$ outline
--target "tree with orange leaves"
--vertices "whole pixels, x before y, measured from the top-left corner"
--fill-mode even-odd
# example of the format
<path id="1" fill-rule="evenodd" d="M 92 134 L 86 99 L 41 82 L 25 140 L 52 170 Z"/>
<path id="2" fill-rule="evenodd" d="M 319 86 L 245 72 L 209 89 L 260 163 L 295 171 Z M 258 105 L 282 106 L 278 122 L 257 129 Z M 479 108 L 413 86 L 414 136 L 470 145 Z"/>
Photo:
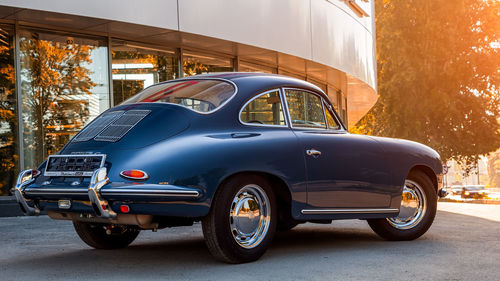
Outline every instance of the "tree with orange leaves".
<path id="1" fill-rule="evenodd" d="M 86 121 L 89 115 L 87 103 L 80 99 L 74 99 L 79 95 L 90 95 L 92 88 L 97 85 L 90 79 L 91 71 L 85 66 L 92 62 L 90 55 L 93 47 L 87 45 L 37 39 L 35 34 L 30 38 L 24 38 L 20 41 L 22 89 L 23 95 L 22 101 L 23 105 L 23 122 L 25 135 L 29 131 L 33 136 L 24 138 L 24 150 L 33 151 L 36 161 L 44 159 L 47 155 L 57 152 L 69 139 Z M 54 128 L 67 128 L 70 127 L 76 129 L 69 132 L 63 132 L 59 130 L 54 133 Z M 51 136 L 47 131 L 49 128 L 53 131 Z M 53 137 L 54 134 L 60 134 L 60 138 Z"/>
<path id="2" fill-rule="evenodd" d="M 427 144 L 439 152 L 443 160 L 453 159 L 466 164 L 474 164 L 478 156 L 495 150 L 500 147 L 500 127 L 497 119 L 500 113 L 500 53 L 500 16 L 500 1 L 457 0 L 453 1 L 409 0 L 405 1 L 385 0 L 376 0 L 376 13 L 378 76 L 378 88 L 379 98 L 375 106 L 357 123 L 355 131 L 369 134 L 408 139 Z"/>

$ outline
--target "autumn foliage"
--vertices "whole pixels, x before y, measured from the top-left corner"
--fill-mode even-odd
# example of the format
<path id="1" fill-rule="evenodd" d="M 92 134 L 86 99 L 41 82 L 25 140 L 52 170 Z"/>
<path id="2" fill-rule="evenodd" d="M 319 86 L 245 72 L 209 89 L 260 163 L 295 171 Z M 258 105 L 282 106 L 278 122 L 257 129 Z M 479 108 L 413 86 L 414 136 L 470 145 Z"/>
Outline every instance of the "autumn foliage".
<path id="1" fill-rule="evenodd" d="M 500 147 L 500 87 L 499 83 L 500 67 L 500 5 L 500 1 L 458 0 L 451 1 L 411 0 L 400 1 L 390 0 L 376 0 L 376 18 L 378 78 L 379 101 L 355 127 L 356 132 L 408 139 L 426 144 L 437 150 L 444 160 L 453 158 L 461 162 L 473 163 L 478 155 L 489 153 Z"/>

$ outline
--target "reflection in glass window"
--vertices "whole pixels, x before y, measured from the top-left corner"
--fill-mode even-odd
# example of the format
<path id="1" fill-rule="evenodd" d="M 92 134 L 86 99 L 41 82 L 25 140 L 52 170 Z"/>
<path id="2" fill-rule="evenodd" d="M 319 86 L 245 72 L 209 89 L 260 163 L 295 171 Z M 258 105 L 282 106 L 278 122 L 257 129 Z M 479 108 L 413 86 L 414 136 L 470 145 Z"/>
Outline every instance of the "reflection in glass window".
<path id="1" fill-rule="evenodd" d="M 13 40 L 14 36 L 13 29 L 9 26 L 0 25 L 0 195 L 8 195 L 9 189 L 15 185 L 16 175 L 19 171 L 18 137 L 17 124 L 18 117 L 16 105 L 15 82 L 14 57 L 14 47 Z"/>
<path id="2" fill-rule="evenodd" d="M 109 94 L 107 52 L 106 42 L 102 40 L 28 30 L 23 30 L 20 34 L 19 50 L 21 63 L 20 68 L 23 111 L 22 115 L 23 123 L 24 151 L 25 168 L 34 168 L 48 156 L 57 152 L 84 126 L 109 107 Z"/>
<path id="3" fill-rule="evenodd" d="M 244 61 L 240 61 L 238 71 L 243 72 L 252 72 L 271 73 L 277 73 L 277 68 L 274 68 L 262 65 L 256 64 L 250 62 Z"/>
<path id="4" fill-rule="evenodd" d="M 174 81 L 158 84 L 147 88 L 141 92 L 121 104 L 128 104 L 146 102 L 157 103 L 169 103 L 178 104 L 199 112 L 207 113 L 216 109 L 235 94 L 235 89 L 232 84 L 219 80 L 202 79 L 204 80 L 189 79 L 189 80 Z"/>
<path id="5" fill-rule="evenodd" d="M 324 105 L 325 109 L 325 113 L 327 121 L 328 128 L 333 129 L 339 129 L 340 127 L 340 125 L 339 125 L 334 117 L 333 113 L 332 113 L 329 105 L 326 104 Z"/>
<path id="6" fill-rule="evenodd" d="M 242 111 L 240 117 L 241 121 L 245 123 L 257 124 L 276 125 L 285 125 L 283 111 L 280 97 L 278 91 L 274 91 L 269 93 L 266 93 L 256 98 L 249 103 L 245 107 Z"/>
<path id="7" fill-rule="evenodd" d="M 322 101 L 320 97 L 314 94 L 308 92 L 297 90 L 285 90 L 286 98 L 291 120 L 292 126 L 296 127 L 317 128 L 326 128 L 325 117 L 323 111 Z"/>
<path id="8" fill-rule="evenodd" d="M 194 75 L 211 73 L 222 72 L 229 72 L 233 71 L 233 66 L 232 59 L 213 56 L 213 55 L 204 54 L 188 51 L 183 52 L 183 66 L 184 76 L 190 76 Z"/>
<path id="9" fill-rule="evenodd" d="M 115 41 L 112 47 L 112 67 L 113 89 L 113 101 L 115 106 L 144 89 L 156 83 L 178 78 L 177 76 L 178 60 L 175 51 L 161 50 L 133 45 L 122 41 Z"/>

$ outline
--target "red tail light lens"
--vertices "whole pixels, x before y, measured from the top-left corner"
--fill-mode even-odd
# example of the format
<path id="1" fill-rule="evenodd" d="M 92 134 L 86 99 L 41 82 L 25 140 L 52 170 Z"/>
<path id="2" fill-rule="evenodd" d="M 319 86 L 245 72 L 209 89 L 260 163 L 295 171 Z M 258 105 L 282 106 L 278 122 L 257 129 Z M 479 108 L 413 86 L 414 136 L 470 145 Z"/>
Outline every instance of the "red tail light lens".
<path id="1" fill-rule="evenodd" d="M 148 178 L 149 177 L 146 172 L 139 170 L 125 170 L 120 173 L 120 175 L 123 177 L 130 179 L 139 180 L 143 180 Z"/>
<path id="2" fill-rule="evenodd" d="M 131 208 L 127 205 L 121 205 L 120 207 L 120 211 L 123 213 L 129 213 L 130 209 Z"/>
<path id="3" fill-rule="evenodd" d="M 34 169 L 32 171 L 32 177 L 34 178 L 40 175 L 42 173 L 38 170 Z"/>

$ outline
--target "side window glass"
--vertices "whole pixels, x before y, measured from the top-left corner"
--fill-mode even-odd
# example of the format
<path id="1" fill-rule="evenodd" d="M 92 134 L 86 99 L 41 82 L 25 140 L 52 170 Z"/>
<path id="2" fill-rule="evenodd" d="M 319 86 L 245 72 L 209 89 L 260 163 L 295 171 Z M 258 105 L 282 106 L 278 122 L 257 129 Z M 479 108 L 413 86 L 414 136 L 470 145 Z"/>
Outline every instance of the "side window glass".
<path id="1" fill-rule="evenodd" d="M 325 116 L 323 110 L 322 101 L 320 97 L 314 94 L 307 92 L 299 90 L 287 90 L 285 91 L 287 103 L 289 110 L 291 122 L 293 127 L 316 128 L 326 128 Z"/>
<path id="2" fill-rule="evenodd" d="M 285 121 L 283 111 L 280 95 L 278 90 L 266 93 L 259 96 L 246 105 L 244 109 L 241 112 L 240 118 L 243 123 L 252 124 L 275 125 L 285 125 Z"/>
<path id="3" fill-rule="evenodd" d="M 329 129 L 336 129 L 334 130 L 340 129 L 340 126 L 336 120 L 332 111 L 331 110 L 331 106 L 330 106 L 325 103 L 324 102 L 325 114 L 327 120 L 327 124 Z"/>

